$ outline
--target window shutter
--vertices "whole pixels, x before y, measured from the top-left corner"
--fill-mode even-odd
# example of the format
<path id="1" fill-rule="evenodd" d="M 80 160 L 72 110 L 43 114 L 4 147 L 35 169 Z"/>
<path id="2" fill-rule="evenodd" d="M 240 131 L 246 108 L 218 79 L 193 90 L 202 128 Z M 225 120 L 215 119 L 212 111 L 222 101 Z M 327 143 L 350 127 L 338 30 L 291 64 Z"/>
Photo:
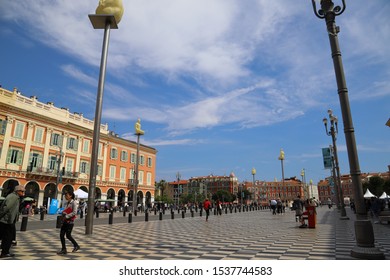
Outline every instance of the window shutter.
<path id="1" fill-rule="evenodd" d="M 17 165 L 22 165 L 23 157 L 23 151 L 18 151 L 17 158 Z"/>

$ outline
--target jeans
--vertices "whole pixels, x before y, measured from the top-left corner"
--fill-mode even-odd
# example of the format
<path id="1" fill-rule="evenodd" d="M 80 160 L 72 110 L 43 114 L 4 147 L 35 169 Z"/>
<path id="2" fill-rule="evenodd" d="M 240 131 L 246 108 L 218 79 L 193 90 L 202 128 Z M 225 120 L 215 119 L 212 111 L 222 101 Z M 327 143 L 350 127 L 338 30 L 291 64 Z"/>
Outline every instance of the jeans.
<path id="1" fill-rule="evenodd" d="M 78 247 L 78 245 L 74 238 L 73 238 L 71 234 L 73 229 L 74 225 L 73 223 L 68 223 L 64 222 L 61 227 L 60 233 L 60 237 L 62 248 L 62 250 L 66 250 L 65 237 L 65 235 L 67 239 L 71 241 L 74 247 Z"/>

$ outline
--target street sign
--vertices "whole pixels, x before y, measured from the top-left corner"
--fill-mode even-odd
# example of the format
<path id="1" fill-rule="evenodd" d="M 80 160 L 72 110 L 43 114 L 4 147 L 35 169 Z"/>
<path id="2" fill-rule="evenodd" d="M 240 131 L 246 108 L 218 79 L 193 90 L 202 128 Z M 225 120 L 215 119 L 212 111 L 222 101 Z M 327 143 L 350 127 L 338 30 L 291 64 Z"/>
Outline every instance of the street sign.
<path id="1" fill-rule="evenodd" d="M 327 169 L 331 169 L 332 167 L 332 157 L 330 148 L 322 148 L 322 152 L 323 158 L 324 168 Z"/>

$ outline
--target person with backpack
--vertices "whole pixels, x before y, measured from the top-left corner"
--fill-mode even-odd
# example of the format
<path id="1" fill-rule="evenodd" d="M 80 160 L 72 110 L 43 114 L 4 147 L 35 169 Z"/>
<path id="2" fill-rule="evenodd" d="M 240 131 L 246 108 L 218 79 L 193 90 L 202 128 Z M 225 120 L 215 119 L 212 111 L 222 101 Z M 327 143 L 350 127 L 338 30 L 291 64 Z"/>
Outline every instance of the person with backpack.
<path id="1" fill-rule="evenodd" d="M 295 198 L 293 204 L 293 208 L 295 209 L 296 213 L 296 218 L 300 221 L 301 225 L 298 227 L 303 228 L 307 227 L 307 225 L 304 220 L 303 215 L 304 203 L 301 199 L 301 197 L 298 193 L 297 198 Z"/>
<path id="2" fill-rule="evenodd" d="M 63 222 L 60 231 L 60 237 L 62 249 L 56 253 L 59 255 L 63 255 L 67 254 L 67 251 L 65 241 L 65 237 L 70 240 L 74 247 L 72 252 L 76 252 L 81 248 L 76 241 L 72 236 L 72 232 L 74 225 L 74 220 L 76 219 L 78 204 L 76 200 L 74 200 L 75 196 L 72 191 L 65 192 L 65 197 L 66 201 L 64 209 L 62 213 Z"/>
<path id="3" fill-rule="evenodd" d="M 0 258 L 7 258 L 14 257 L 14 254 L 11 254 L 9 250 L 11 249 L 12 242 L 15 238 L 16 234 L 16 230 L 15 225 L 18 220 L 19 216 L 19 210 L 20 198 L 24 196 L 25 192 L 25 187 L 21 185 L 17 185 L 12 193 L 8 194 L 6 198 L 1 204 L 0 211 L 0 239 L 2 239 L 1 248 L 1 253 Z"/>

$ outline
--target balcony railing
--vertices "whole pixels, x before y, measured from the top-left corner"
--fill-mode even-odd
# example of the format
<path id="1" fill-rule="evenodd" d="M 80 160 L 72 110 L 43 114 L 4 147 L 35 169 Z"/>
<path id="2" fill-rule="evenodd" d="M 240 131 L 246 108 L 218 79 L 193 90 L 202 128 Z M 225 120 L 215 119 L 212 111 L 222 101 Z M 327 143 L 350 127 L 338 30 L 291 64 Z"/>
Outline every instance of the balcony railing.
<path id="1" fill-rule="evenodd" d="M 57 175 L 57 169 L 52 169 L 40 167 L 27 167 L 27 173 L 32 174 L 41 175 L 45 176 L 56 177 Z M 69 178 L 74 179 L 79 177 L 79 172 L 75 172 L 65 171 L 60 170 L 59 175 L 60 176 L 62 176 L 62 178 Z"/>

